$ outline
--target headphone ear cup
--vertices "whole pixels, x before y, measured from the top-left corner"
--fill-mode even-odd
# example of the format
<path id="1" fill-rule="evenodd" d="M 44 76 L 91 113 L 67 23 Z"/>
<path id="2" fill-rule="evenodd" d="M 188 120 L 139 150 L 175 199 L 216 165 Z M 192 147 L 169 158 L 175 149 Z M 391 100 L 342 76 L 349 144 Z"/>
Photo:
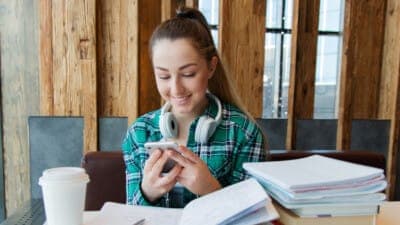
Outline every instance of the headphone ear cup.
<path id="1" fill-rule="evenodd" d="M 195 134 L 195 141 L 199 143 L 204 144 L 208 141 L 208 139 L 214 131 L 216 127 L 215 121 L 211 118 L 205 116 L 201 116 L 203 117 L 200 117 L 198 123 L 196 127 Z"/>
<path id="2" fill-rule="evenodd" d="M 166 138 L 173 138 L 177 137 L 178 133 L 178 125 L 175 118 L 173 114 L 169 112 L 167 112 L 162 115 L 160 115 L 160 119 L 159 123 L 160 131 L 163 137 Z"/>

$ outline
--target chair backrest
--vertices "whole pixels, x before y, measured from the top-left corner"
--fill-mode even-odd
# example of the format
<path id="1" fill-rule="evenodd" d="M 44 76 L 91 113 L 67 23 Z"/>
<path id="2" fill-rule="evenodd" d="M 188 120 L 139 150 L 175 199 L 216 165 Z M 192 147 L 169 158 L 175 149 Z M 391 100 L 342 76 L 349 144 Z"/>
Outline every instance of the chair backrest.
<path id="1" fill-rule="evenodd" d="M 85 208 L 85 210 L 99 210 L 105 202 L 109 201 L 122 203 L 126 203 L 126 197 L 125 188 L 126 184 L 125 177 L 125 165 L 123 160 L 122 151 L 113 151 L 111 152 L 90 152 L 86 154 L 82 160 L 82 166 L 88 174 L 90 180 L 87 186 Z"/>
<path id="2" fill-rule="evenodd" d="M 387 152 L 389 143 L 390 129 L 390 120 L 376 120 L 368 119 L 364 120 L 360 119 L 352 119 L 351 140 L 351 145 L 350 150 L 365 150 L 377 152 L 381 153 L 387 156 Z"/>
<path id="3" fill-rule="evenodd" d="M 295 149 L 298 150 L 319 149 L 330 150 L 336 150 L 337 119 L 300 119 L 302 120 L 297 120 L 296 125 L 296 145 Z"/>
<path id="4" fill-rule="evenodd" d="M 28 118 L 29 132 L 30 168 L 31 198 L 42 198 L 41 188 L 38 184 L 38 180 L 41 175 L 43 170 L 54 167 L 72 166 L 79 167 L 82 156 L 83 148 L 83 117 L 65 117 L 43 116 L 31 116 Z"/>
<path id="5" fill-rule="evenodd" d="M 103 118 L 99 118 L 99 149 L 102 151 L 113 151 L 117 150 L 121 148 L 121 144 L 126 133 L 128 127 L 128 121 L 127 117 L 101 117 Z"/>
<path id="6" fill-rule="evenodd" d="M 256 121 L 265 134 L 267 138 L 268 145 L 270 150 L 281 149 L 285 149 L 285 143 L 287 128 L 287 119 L 271 119 L 257 118 Z"/>

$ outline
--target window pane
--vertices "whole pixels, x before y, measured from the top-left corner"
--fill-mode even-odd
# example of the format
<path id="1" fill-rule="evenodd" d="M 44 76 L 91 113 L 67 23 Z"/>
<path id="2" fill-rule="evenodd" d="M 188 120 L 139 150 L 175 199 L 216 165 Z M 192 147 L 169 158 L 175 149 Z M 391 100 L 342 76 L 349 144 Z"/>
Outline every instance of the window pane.
<path id="1" fill-rule="evenodd" d="M 281 28 L 282 26 L 282 21 L 284 21 L 284 28 L 287 29 L 291 29 L 292 22 L 293 4 L 293 0 L 288 0 L 284 1 L 280 0 L 267 0 L 266 19 L 267 28 Z M 284 12 L 284 16 L 283 18 L 283 14 Z"/>
<path id="2" fill-rule="evenodd" d="M 217 49 L 218 47 L 218 30 L 214 29 L 212 29 L 211 32 L 215 46 L 216 46 Z"/>
<path id="3" fill-rule="evenodd" d="M 285 20 L 284 28 L 287 29 L 291 29 L 292 27 L 293 11 L 293 0 L 286 0 L 285 3 L 286 3 L 285 8 L 285 16 L 284 20 Z"/>
<path id="4" fill-rule="evenodd" d="M 280 67 L 279 69 L 280 61 L 280 56 L 281 52 L 280 45 L 281 41 L 280 34 L 267 33 L 265 40 L 265 56 L 266 54 L 264 65 L 264 76 L 263 109 L 263 118 L 276 118 L 278 109 L 279 85 L 279 81 Z"/>
<path id="5" fill-rule="evenodd" d="M 319 30 L 328 31 L 338 31 L 342 30 L 342 19 L 344 18 L 343 1 L 344 0 L 321 0 L 320 5 L 319 26 Z"/>
<path id="6" fill-rule="evenodd" d="M 280 115 L 277 116 L 280 118 L 287 118 L 288 108 L 288 92 L 289 88 L 290 72 L 290 68 L 291 48 L 291 36 L 290 34 L 286 34 L 283 36 L 284 38 L 283 48 L 282 71 L 283 80 L 282 85 L 282 92 L 281 103 L 280 108 L 281 106 L 281 111 Z"/>
<path id="7" fill-rule="evenodd" d="M 219 8 L 219 4 L 218 0 L 199 0 L 198 6 L 199 4 L 199 9 L 203 14 L 206 18 L 209 24 L 212 25 L 216 25 L 218 24 Z"/>
<path id="8" fill-rule="evenodd" d="M 219 4 L 218 0 L 199 0 L 199 9 L 203 14 L 206 18 L 209 25 L 218 25 L 219 8 Z M 218 30 L 216 29 L 211 29 L 211 33 L 216 47 L 217 45 L 218 47 Z"/>
<path id="9" fill-rule="evenodd" d="M 267 13 L 266 14 L 266 22 L 267 28 L 279 28 L 281 27 L 282 17 L 282 7 L 283 1 L 281 0 L 267 0 L 266 9 Z"/>
<path id="10" fill-rule="evenodd" d="M 287 98 L 288 94 L 288 90 L 290 66 L 290 35 L 283 35 L 279 33 L 267 33 L 265 41 L 265 53 L 264 76 L 264 85 L 263 108 L 263 118 L 287 118 L 287 107 L 288 103 Z"/>
<path id="11" fill-rule="evenodd" d="M 317 59 L 316 68 L 315 99 L 314 100 L 314 118 L 336 118 L 337 82 L 339 74 L 340 68 L 340 63 L 341 51 L 340 53 L 341 40 L 340 36 L 326 36 L 320 35 L 318 38 Z"/>

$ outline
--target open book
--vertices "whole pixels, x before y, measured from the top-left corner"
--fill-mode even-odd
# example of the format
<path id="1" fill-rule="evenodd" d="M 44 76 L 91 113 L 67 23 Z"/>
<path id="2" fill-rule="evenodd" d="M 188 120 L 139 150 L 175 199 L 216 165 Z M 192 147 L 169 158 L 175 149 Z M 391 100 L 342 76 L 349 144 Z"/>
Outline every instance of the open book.
<path id="1" fill-rule="evenodd" d="M 224 224 L 247 225 L 257 224 L 277 219 L 279 217 L 270 199 L 260 184 L 254 179 L 249 179 L 227 187 L 194 200 L 182 209 L 171 209 L 158 207 L 138 206 L 133 206 L 109 202 L 104 205 L 98 216 L 90 225 L 107 225 L 111 224 L 116 225 L 130 225 L 135 224 L 144 219 L 144 225 L 161 224 L 167 225 L 169 224 L 194 225 L 213 224 L 220 225 Z"/>

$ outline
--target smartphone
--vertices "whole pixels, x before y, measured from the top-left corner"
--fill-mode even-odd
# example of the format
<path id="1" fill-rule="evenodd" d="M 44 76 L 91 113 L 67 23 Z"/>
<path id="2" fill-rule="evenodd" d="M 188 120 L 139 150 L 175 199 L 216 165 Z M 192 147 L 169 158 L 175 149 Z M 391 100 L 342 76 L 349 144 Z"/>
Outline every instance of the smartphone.
<path id="1" fill-rule="evenodd" d="M 148 142 L 144 144 L 144 146 L 149 155 L 153 153 L 156 149 L 165 150 L 170 149 L 178 151 L 178 144 L 172 141 L 162 141 L 158 142 Z M 161 172 L 165 173 L 171 170 L 174 166 L 176 162 L 174 160 L 170 159 L 168 159 L 163 168 L 163 171 Z"/>

